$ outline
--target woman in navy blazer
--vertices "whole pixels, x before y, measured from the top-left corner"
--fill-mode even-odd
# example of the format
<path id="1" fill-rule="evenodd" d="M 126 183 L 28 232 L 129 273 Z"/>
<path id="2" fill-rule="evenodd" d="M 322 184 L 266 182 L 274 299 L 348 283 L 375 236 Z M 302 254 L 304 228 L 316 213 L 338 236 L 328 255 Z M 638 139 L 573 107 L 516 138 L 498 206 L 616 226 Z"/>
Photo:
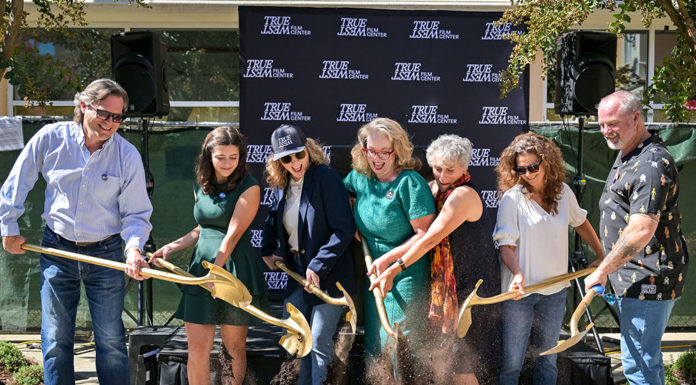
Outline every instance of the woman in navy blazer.
<path id="1" fill-rule="evenodd" d="M 356 229 L 348 199 L 348 194 L 339 175 L 330 167 L 321 147 L 311 138 L 307 139 L 299 128 L 283 124 L 274 131 L 271 138 L 273 154 L 266 162 L 266 182 L 273 188 L 271 204 L 262 235 L 262 256 L 268 267 L 276 271 L 275 260 L 282 260 L 292 269 L 305 277 L 308 285 L 313 284 L 334 297 L 343 296 L 336 286 L 337 281 L 351 294 L 355 289 L 353 262 L 349 246 Z M 297 286 L 286 299 L 301 311 L 309 322 L 312 333 L 313 343 L 311 355 L 303 358 L 298 385 L 319 385 L 323 383 L 327 372 L 327 368 L 333 357 L 333 338 L 344 307 L 325 303 L 310 292 L 307 287 Z"/>

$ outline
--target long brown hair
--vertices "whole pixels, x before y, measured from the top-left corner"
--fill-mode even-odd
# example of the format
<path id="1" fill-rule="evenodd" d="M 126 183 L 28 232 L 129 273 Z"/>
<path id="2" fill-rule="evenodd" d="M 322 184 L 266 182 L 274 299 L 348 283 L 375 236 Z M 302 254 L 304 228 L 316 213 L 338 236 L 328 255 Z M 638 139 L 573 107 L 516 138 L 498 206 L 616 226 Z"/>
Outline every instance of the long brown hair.
<path id="1" fill-rule="evenodd" d="M 517 175 L 513 169 L 517 164 L 517 156 L 523 154 L 533 154 L 543 161 L 541 165 L 545 172 L 545 186 L 543 191 L 539 191 L 542 201 L 554 215 L 558 213 L 557 207 L 563 190 L 563 184 L 566 180 L 566 171 L 560 149 L 550 139 L 535 133 L 526 133 L 517 136 L 503 151 L 501 155 L 500 163 L 496 168 L 498 190 L 503 193 L 518 184 L 522 186 L 523 193 L 529 197 L 531 193 L 531 186 L 522 178 Z"/>
<path id="2" fill-rule="evenodd" d="M 269 187 L 273 188 L 276 187 L 283 189 L 287 186 L 288 180 L 288 171 L 283 166 L 280 160 L 274 160 L 272 155 L 267 158 L 265 169 L 266 181 Z M 312 138 L 306 138 L 305 149 L 309 157 L 310 163 L 315 165 L 322 164 L 329 164 L 328 160 L 325 155 L 321 145 Z"/>
<path id="3" fill-rule="evenodd" d="M 246 156 L 247 152 L 246 140 L 239 130 L 235 128 L 227 126 L 221 126 L 216 128 L 207 135 L 202 145 L 201 150 L 196 163 L 196 170 L 195 170 L 197 181 L 207 195 L 216 193 L 216 180 L 215 171 L 212 162 L 212 153 L 215 147 L 220 146 L 234 145 L 238 147 L 239 153 L 238 165 L 222 186 L 221 191 L 232 191 L 237 185 L 247 174 Z"/>
<path id="4" fill-rule="evenodd" d="M 413 151 L 414 147 L 407 133 L 399 123 L 389 118 L 376 118 L 360 128 L 357 135 L 357 142 L 351 150 L 352 166 L 356 171 L 369 177 L 375 177 L 375 173 L 370 167 L 363 149 L 367 146 L 367 137 L 373 133 L 381 133 L 387 136 L 393 147 L 395 159 L 395 165 L 397 170 L 419 170 L 422 164 L 419 158 L 413 158 Z"/>

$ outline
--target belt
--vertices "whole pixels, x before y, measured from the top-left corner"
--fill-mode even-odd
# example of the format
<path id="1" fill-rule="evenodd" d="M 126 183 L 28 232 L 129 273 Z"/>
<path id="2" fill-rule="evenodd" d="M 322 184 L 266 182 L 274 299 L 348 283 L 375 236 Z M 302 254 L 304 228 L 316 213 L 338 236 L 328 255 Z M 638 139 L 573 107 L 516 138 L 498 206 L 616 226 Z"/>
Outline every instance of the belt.
<path id="1" fill-rule="evenodd" d="M 78 242 L 67 239 L 57 234 L 56 234 L 60 239 L 68 243 L 70 243 L 80 247 L 92 246 L 93 245 L 99 244 L 110 240 L 117 236 L 119 234 L 114 234 L 106 238 L 99 241 L 91 242 Z"/>

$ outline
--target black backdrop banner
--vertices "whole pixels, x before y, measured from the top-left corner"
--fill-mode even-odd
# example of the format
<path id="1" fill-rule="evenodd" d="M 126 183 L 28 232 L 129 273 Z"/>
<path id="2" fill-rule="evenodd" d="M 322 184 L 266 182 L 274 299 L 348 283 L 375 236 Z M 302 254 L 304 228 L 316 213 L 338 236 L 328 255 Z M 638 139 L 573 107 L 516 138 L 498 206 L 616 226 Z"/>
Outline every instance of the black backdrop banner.
<path id="1" fill-rule="evenodd" d="M 519 133 L 528 131 L 528 74 L 524 76 L 521 86 L 504 99 L 499 98 L 500 71 L 506 67 L 512 45 L 501 36 L 521 31 L 509 24 L 494 25 L 501 13 L 473 12 L 298 8 L 240 6 L 239 10 L 241 71 L 240 126 L 249 141 L 247 160 L 254 174 L 263 183 L 263 164 L 271 152 L 270 135 L 281 124 L 294 124 L 326 146 L 333 167 L 344 176 L 350 169 L 349 148 L 355 143 L 358 127 L 377 117 L 388 117 L 400 123 L 411 135 L 419 156 L 423 159 L 423 148 L 441 134 L 452 133 L 469 138 L 475 146 L 470 166 L 472 180 L 480 187 L 484 204 L 491 208 L 498 206 L 493 168 L 499 163 L 499 153 Z M 267 211 L 262 207 L 252 227 L 255 246 L 260 246 L 261 228 Z M 282 288 L 287 278 L 267 273 L 270 288 Z M 268 206 L 269 188 L 263 188 L 262 205 Z M 430 173 L 424 161 L 423 174 L 429 177 Z"/>

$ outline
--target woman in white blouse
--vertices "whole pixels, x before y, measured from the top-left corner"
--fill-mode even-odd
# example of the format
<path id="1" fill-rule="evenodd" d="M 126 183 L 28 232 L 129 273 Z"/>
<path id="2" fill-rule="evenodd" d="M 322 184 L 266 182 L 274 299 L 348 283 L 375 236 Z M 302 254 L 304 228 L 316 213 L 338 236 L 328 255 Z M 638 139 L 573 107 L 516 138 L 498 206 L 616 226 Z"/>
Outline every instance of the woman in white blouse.
<path id="1" fill-rule="evenodd" d="M 599 257 L 598 261 L 604 256 L 599 239 L 586 217 L 587 212 L 580 207 L 569 186 L 565 182 L 566 172 L 560 150 L 550 139 L 534 133 L 526 133 L 516 137 L 502 153 L 500 165 L 496 169 L 499 190 L 503 193 L 499 206 L 497 220 L 493 236 L 499 247 L 502 260 L 501 273 L 502 291 L 518 290 L 521 295 L 514 300 L 503 303 L 503 365 L 500 376 L 500 385 L 517 384 L 529 340 L 534 354 L 533 385 L 555 384 L 557 376 L 556 355 L 538 356 L 539 353 L 555 346 L 558 340 L 565 308 L 567 282 L 528 295 L 524 294 L 524 287 L 568 272 L 568 225 L 573 226 L 577 232 L 592 248 Z"/>

